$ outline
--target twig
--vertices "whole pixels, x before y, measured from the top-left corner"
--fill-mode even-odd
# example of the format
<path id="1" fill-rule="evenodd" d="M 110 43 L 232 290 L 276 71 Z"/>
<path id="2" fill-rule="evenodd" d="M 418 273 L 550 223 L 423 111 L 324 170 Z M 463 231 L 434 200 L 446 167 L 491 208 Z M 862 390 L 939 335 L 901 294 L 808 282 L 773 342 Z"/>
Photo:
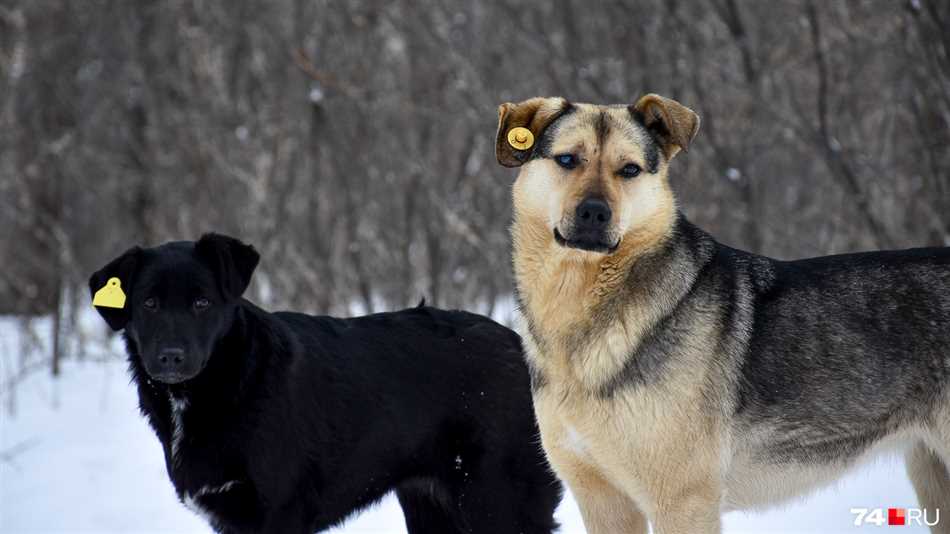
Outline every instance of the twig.
<path id="1" fill-rule="evenodd" d="M 344 81 L 341 81 L 328 74 L 324 73 L 318 69 L 302 48 L 298 47 L 292 51 L 291 55 L 297 67 L 312 79 L 325 87 L 339 90 L 346 96 L 352 98 L 359 98 L 359 89 Z"/>
<path id="2" fill-rule="evenodd" d="M 52 362 L 52 356 L 32 361 L 30 363 L 23 366 L 13 375 L 6 381 L 0 384 L 0 398 L 12 389 L 13 385 L 19 382 L 34 371 L 48 367 Z M 102 354 L 97 355 L 86 356 L 83 361 L 91 363 L 107 363 L 119 361 L 123 359 L 114 355 Z"/>
<path id="3" fill-rule="evenodd" d="M 867 194 L 861 187 L 858 176 L 841 154 L 843 150 L 838 141 L 833 138 L 830 125 L 829 101 L 829 65 L 822 46 L 821 26 L 814 0 L 810 0 L 806 6 L 806 14 L 809 22 L 811 39 L 813 48 L 813 56 L 818 78 L 818 90 L 816 96 L 816 105 L 818 117 L 818 126 L 814 136 L 816 143 L 824 154 L 826 164 L 833 175 L 841 181 L 854 198 L 857 207 L 872 235 L 877 247 L 891 247 L 892 240 L 887 230 L 875 216 Z"/>
<path id="4" fill-rule="evenodd" d="M 9 464 L 16 467 L 13 461 L 15 457 L 38 445 L 41 440 L 35 437 L 20 442 L 5 450 L 0 452 L 0 462 Z"/>

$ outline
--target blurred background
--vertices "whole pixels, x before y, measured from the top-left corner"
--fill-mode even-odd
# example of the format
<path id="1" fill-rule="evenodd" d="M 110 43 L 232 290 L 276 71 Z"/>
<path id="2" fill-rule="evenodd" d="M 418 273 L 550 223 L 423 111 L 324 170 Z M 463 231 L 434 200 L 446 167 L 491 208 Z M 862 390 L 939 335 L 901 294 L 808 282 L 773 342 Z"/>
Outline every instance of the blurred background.
<path id="1" fill-rule="evenodd" d="M 943 0 L 659 0 L 331 1 L 173 0 L 146 3 L 123 0 L 0 0 L 0 257 L 5 258 L 0 278 L 0 466 L 9 476 L 17 462 L 42 450 L 23 425 L 34 407 L 73 403 L 64 392 L 84 392 L 70 379 L 110 367 L 124 389 L 120 349 L 91 311 L 86 281 L 90 273 L 133 244 L 152 245 L 215 230 L 254 243 L 264 257 L 247 296 L 265 307 L 345 315 L 403 307 L 420 301 L 510 318 L 509 195 L 514 173 L 496 165 L 493 150 L 498 104 L 539 95 L 561 95 L 576 101 L 631 103 L 646 91 L 672 96 L 700 113 L 704 125 L 689 153 L 676 159 L 670 175 L 685 214 L 729 245 L 783 258 L 879 248 L 950 244 L 950 3 Z M 106 397 L 87 393 L 103 411 Z"/>

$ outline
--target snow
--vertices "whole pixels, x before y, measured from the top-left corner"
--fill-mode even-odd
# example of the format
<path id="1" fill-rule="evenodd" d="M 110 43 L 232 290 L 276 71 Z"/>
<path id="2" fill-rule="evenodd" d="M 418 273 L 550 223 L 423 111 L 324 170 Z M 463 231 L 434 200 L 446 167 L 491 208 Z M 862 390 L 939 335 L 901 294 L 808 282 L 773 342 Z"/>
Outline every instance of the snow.
<path id="1" fill-rule="evenodd" d="M 166 475 L 160 444 L 138 411 L 136 395 L 127 374 L 119 345 L 113 341 L 100 344 L 114 356 L 106 362 L 65 362 L 61 379 L 53 380 L 45 370 L 32 374 L 16 388 L 16 414 L 9 414 L 7 400 L 10 391 L 0 391 L 3 402 L 0 411 L 0 533 L 71 532 L 120 533 L 205 533 L 211 531 L 202 519 L 179 502 Z M 854 528 L 851 507 L 913 507 L 918 504 L 899 460 L 892 458 L 872 463 L 831 488 L 796 503 L 761 514 L 730 513 L 725 516 L 725 533 L 771 533 L 851 533 L 877 529 L 873 526 Z M 338 533 L 406 533 L 397 500 L 391 497 L 331 532 Z M 0 380 L 5 381 L 19 345 L 11 328 L 0 320 Z M 584 533 L 577 506 L 568 495 L 557 512 L 565 533 Z M 901 532 L 927 532 L 917 527 L 904 527 Z"/>

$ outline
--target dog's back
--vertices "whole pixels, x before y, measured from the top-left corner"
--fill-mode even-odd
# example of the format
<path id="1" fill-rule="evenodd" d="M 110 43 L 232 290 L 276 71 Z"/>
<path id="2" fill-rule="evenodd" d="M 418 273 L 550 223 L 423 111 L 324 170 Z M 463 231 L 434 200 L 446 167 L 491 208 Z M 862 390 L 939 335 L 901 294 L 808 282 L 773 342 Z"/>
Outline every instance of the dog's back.
<path id="1" fill-rule="evenodd" d="M 327 524 L 350 512 L 354 501 L 363 506 L 395 488 L 405 513 L 410 532 L 549 532 L 554 528 L 553 515 L 561 491 L 537 444 L 537 428 L 531 408 L 529 380 L 517 334 L 489 319 L 465 312 L 420 307 L 347 319 L 278 312 L 271 317 L 285 325 L 300 346 L 300 358 L 290 364 L 294 372 L 287 375 L 286 390 L 306 409 L 297 413 L 296 429 L 312 428 L 315 434 L 329 424 L 335 436 L 327 450 L 321 450 L 317 479 L 333 477 L 333 490 L 323 489 L 319 509 Z"/>

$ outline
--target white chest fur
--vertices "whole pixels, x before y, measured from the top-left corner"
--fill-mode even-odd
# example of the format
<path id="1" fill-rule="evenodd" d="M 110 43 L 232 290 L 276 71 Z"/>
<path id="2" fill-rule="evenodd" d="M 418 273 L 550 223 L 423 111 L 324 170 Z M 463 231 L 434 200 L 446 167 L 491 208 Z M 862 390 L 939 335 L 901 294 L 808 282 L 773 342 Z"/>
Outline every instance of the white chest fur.
<path id="1" fill-rule="evenodd" d="M 193 494 L 186 492 L 182 495 L 182 502 L 185 506 L 210 523 L 213 523 L 215 519 L 212 513 L 202 506 L 200 501 L 202 497 L 224 493 L 240 482 L 233 480 L 220 485 L 207 485 L 202 487 Z"/>
<path id="2" fill-rule="evenodd" d="M 183 419 L 183 415 L 188 406 L 188 400 L 177 398 L 169 394 L 169 400 L 171 412 L 171 428 L 172 432 L 171 439 L 171 454 L 173 462 L 179 463 L 179 453 L 180 445 L 184 435 Z"/>
<path id="3" fill-rule="evenodd" d="M 589 454 L 589 446 L 584 436 L 571 424 L 565 424 L 564 434 L 562 440 L 562 446 L 569 451 L 580 458 L 587 458 Z"/>

